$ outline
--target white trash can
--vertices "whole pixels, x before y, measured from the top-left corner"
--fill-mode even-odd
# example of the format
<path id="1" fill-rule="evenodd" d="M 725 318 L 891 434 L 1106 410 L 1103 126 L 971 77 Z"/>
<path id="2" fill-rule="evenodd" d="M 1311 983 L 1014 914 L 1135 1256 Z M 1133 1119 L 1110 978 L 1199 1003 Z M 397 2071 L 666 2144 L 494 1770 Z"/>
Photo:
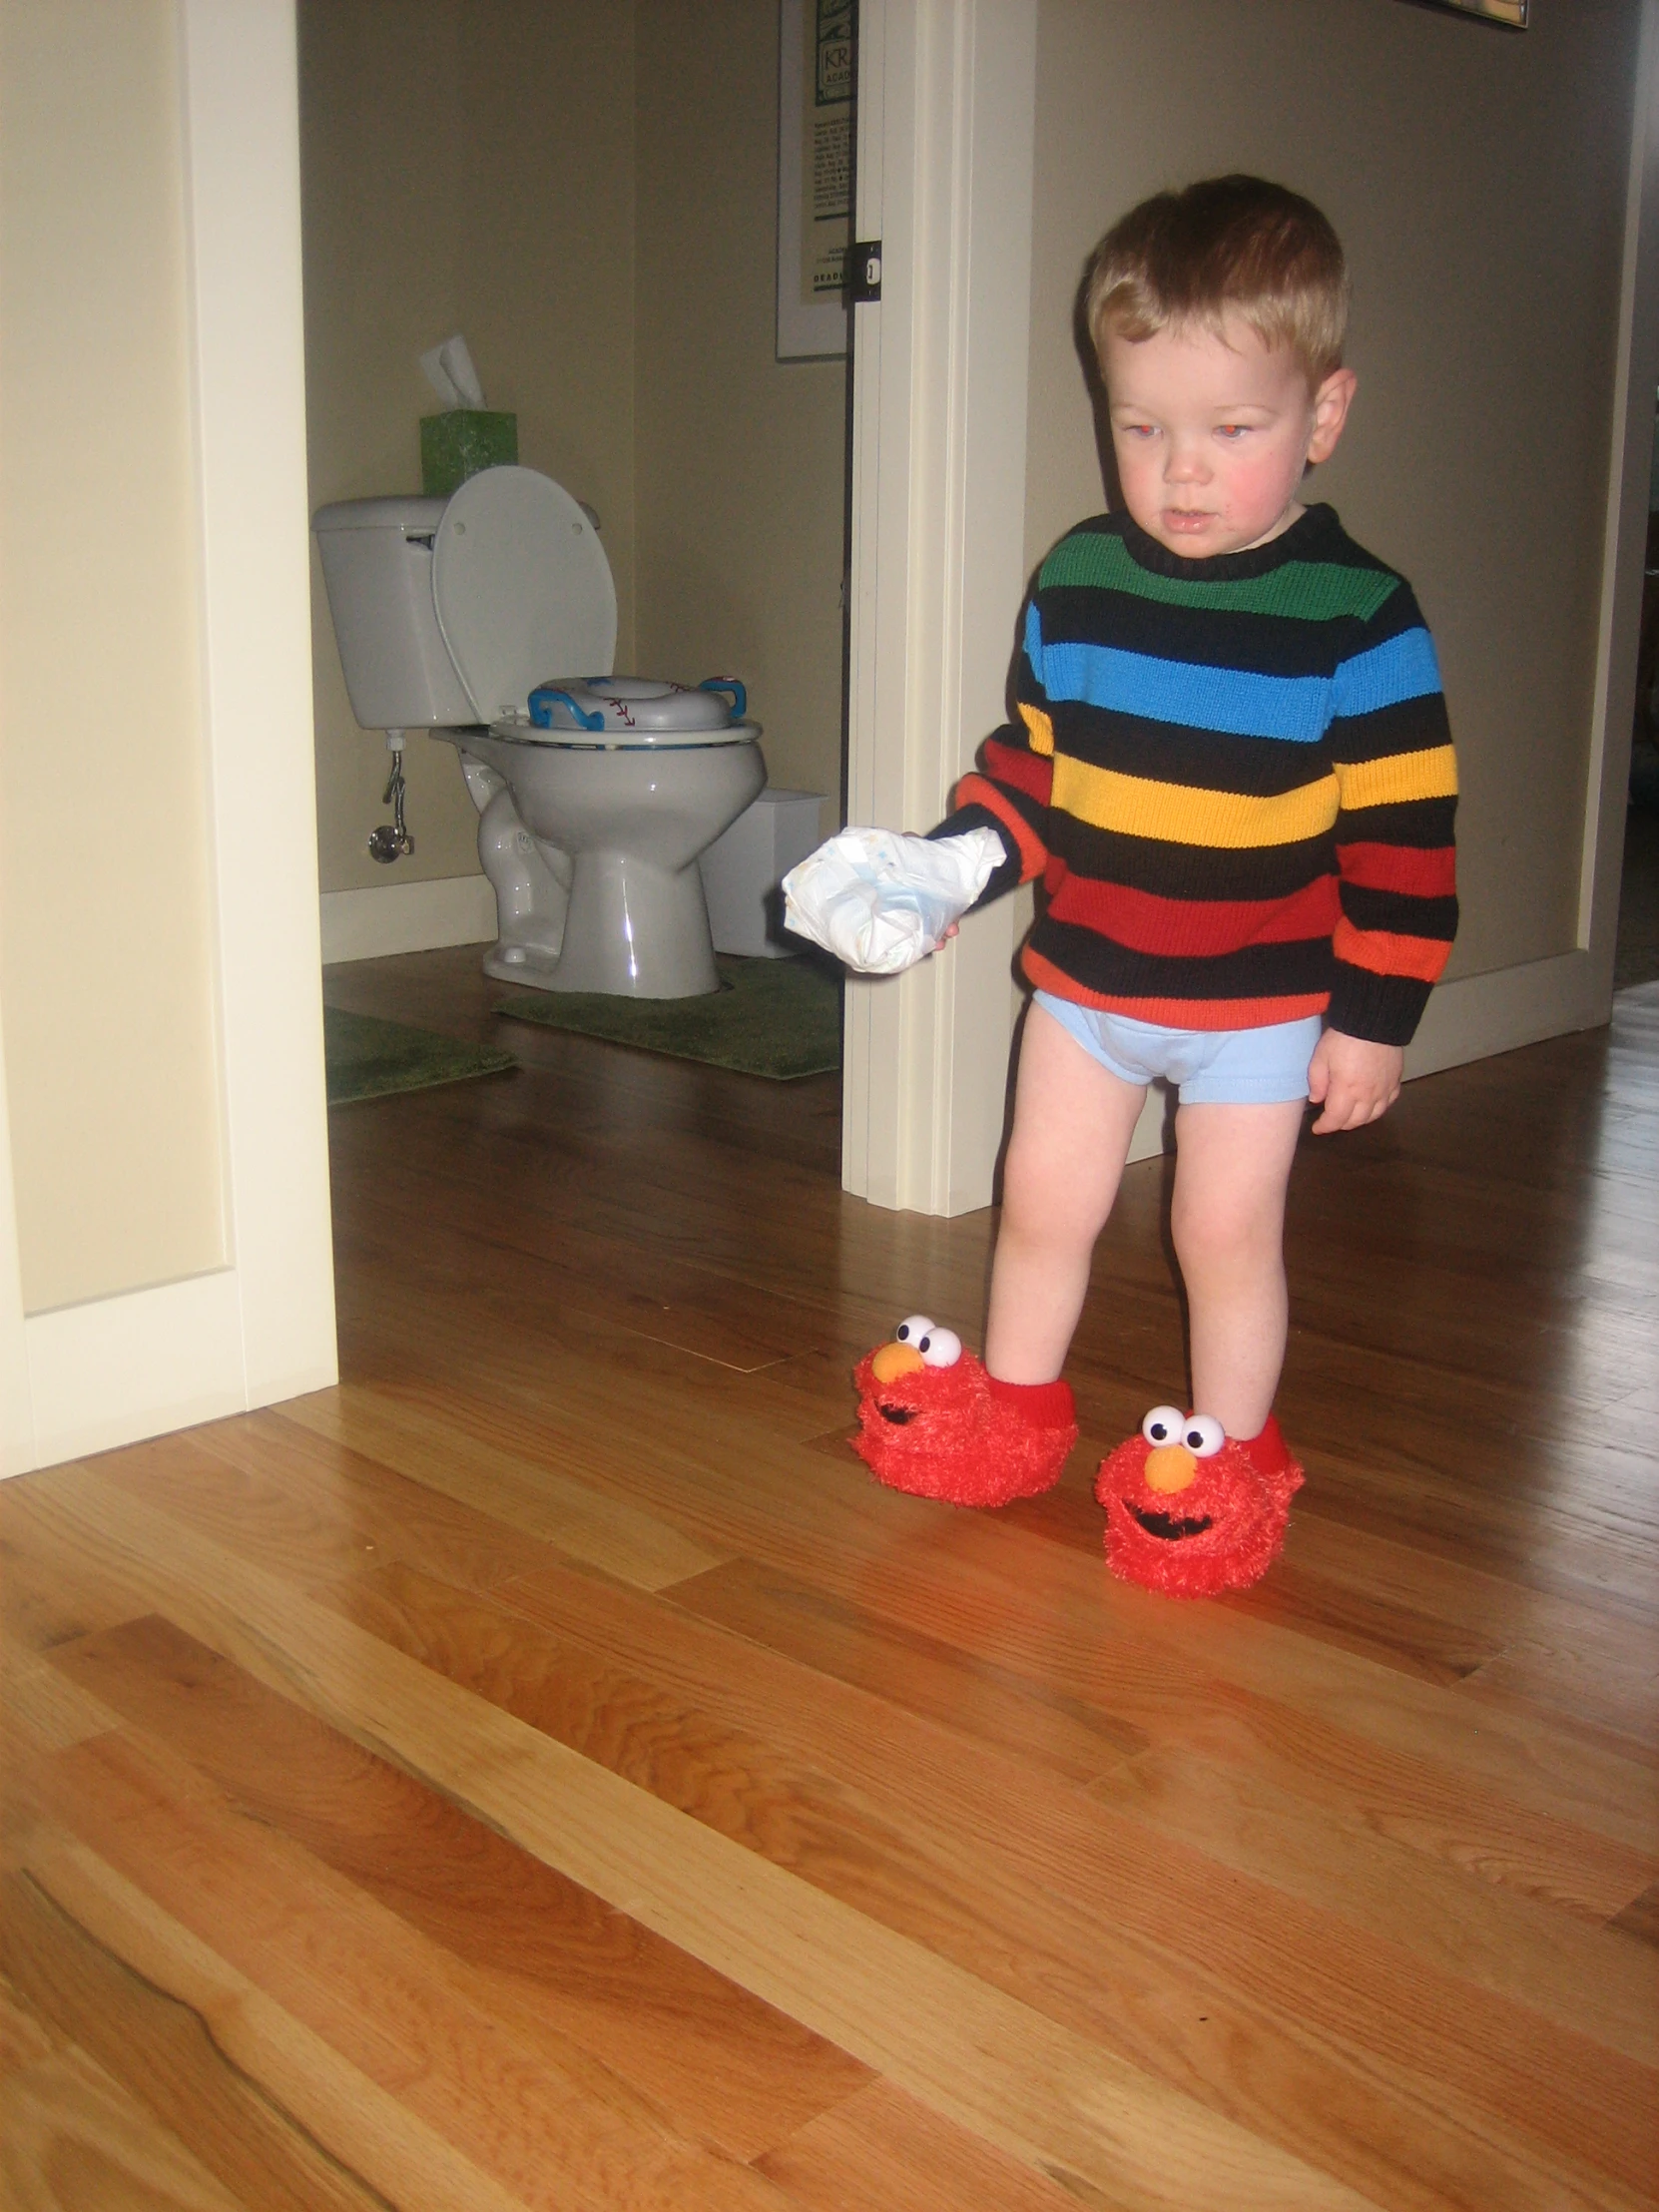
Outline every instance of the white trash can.
<path id="1" fill-rule="evenodd" d="M 804 947 L 783 930 L 781 878 L 821 843 L 822 795 L 768 788 L 702 855 L 699 861 L 715 950 L 740 955 L 780 958 L 796 955 Z"/>

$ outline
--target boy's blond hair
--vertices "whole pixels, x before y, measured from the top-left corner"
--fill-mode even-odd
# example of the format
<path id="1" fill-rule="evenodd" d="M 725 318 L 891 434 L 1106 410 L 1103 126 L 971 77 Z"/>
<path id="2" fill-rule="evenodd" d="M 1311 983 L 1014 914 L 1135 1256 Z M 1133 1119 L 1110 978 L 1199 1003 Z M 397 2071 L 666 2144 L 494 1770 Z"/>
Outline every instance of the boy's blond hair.
<path id="1" fill-rule="evenodd" d="M 1247 175 L 1230 175 L 1154 196 L 1130 211 L 1103 237 L 1090 259 L 1082 296 L 1086 326 L 1102 364 L 1107 333 L 1136 343 L 1166 327 L 1192 323 L 1219 335 L 1228 316 L 1239 318 L 1270 348 L 1287 347 L 1297 357 L 1314 392 L 1342 362 L 1349 307 L 1349 279 L 1342 246 L 1330 222 L 1312 203 L 1283 187 Z"/>

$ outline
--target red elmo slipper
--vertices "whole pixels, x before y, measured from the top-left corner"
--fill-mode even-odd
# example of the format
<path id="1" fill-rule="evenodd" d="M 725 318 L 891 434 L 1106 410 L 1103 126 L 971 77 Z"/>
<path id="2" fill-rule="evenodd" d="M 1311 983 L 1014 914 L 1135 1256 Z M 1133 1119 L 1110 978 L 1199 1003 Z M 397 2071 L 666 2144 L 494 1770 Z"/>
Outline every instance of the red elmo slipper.
<path id="1" fill-rule="evenodd" d="M 963 1350 L 957 1336 L 917 1314 L 900 1324 L 892 1340 L 865 1357 L 854 1371 L 860 1430 L 851 1443 L 881 1482 L 909 1493 L 968 1506 L 993 1507 L 1052 1488 L 1077 1437 L 1071 1391 L 1063 1382 L 1037 1385 L 1007 1385 L 988 1376 L 980 1360 Z"/>
<path id="2" fill-rule="evenodd" d="M 1304 1470 L 1289 1454 L 1276 1419 L 1270 1415 L 1261 1435 L 1246 1442 L 1229 1438 L 1214 1418 L 1160 1405 L 1147 1414 L 1141 1433 L 1116 1447 L 1099 1468 L 1094 1493 L 1107 1512 L 1105 1547 L 1108 1564 L 1118 1577 L 1170 1596 L 1195 1597 L 1250 1586 L 1264 1574 L 1283 1544 L 1292 1496 L 1304 1481 Z"/>

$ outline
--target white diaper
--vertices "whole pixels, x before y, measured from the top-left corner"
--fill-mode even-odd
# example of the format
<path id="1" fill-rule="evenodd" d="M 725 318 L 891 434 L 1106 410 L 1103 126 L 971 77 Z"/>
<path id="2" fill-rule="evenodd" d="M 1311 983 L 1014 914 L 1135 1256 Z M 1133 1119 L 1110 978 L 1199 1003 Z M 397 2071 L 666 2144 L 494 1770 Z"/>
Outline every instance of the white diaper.
<path id="1" fill-rule="evenodd" d="M 848 829 L 828 840 L 784 877 L 786 927 L 824 947 L 858 974 L 887 975 L 900 972 L 936 949 L 948 929 L 975 902 L 1006 852 L 995 830 L 981 828 L 940 840 L 879 829 Z"/>

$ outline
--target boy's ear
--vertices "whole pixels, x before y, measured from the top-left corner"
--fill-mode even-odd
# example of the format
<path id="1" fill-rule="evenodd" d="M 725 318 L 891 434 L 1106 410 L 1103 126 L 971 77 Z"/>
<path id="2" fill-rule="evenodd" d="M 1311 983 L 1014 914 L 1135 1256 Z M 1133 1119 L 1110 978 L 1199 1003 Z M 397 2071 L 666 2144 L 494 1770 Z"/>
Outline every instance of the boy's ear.
<path id="1" fill-rule="evenodd" d="M 1314 395 L 1314 427 L 1307 454 L 1309 465 L 1326 461 L 1334 451 L 1341 436 L 1358 384 L 1357 374 L 1345 365 L 1333 371 L 1320 385 Z"/>

